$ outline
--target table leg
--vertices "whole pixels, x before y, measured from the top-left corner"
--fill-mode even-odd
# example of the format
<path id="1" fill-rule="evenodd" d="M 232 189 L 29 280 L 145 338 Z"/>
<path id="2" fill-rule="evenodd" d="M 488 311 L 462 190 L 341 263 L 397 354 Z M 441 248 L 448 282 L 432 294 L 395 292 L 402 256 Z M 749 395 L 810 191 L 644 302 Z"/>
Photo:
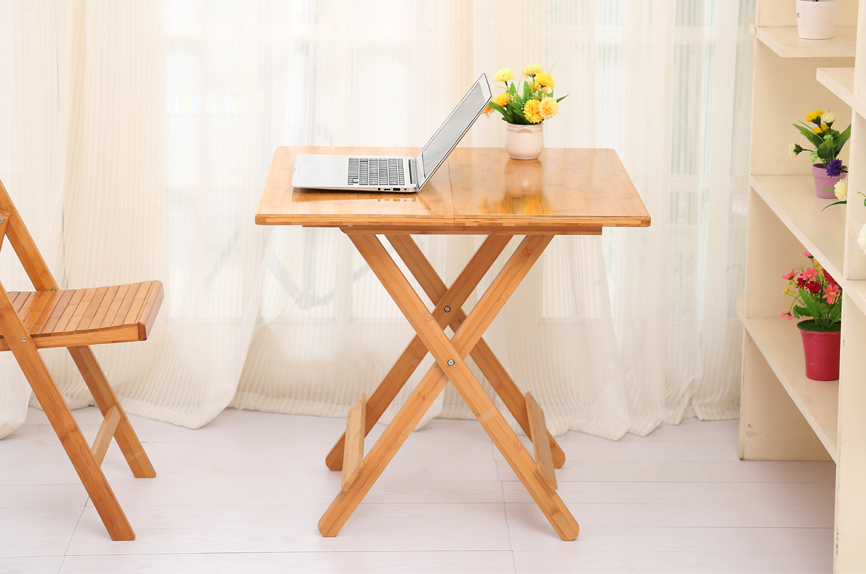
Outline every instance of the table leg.
<path id="1" fill-rule="evenodd" d="M 483 338 L 481 338 L 469 354 L 527 436 L 531 435 L 524 396 Z M 430 299 L 435 302 L 444 297 L 447 287 L 410 235 L 388 235 L 387 238 Z M 566 457 L 553 435 L 548 432 L 548 438 L 555 468 L 561 468 L 564 464 Z M 465 312 L 459 308 L 454 311 L 449 325 L 455 333 L 466 317 Z"/>
<path id="2" fill-rule="evenodd" d="M 428 382 L 422 390 L 426 395 L 411 403 L 412 412 L 406 411 L 409 401 L 400 412 L 407 412 L 397 424 L 392 423 L 374 447 L 377 459 L 369 461 L 374 451 L 363 461 L 368 480 L 356 480 L 347 492 L 341 492 L 320 522 L 320 531 L 327 535 L 336 534 L 410 432 L 411 420 L 419 420 L 443 386 L 443 379 L 450 379 L 561 538 L 572 541 L 579 534 L 579 526 L 565 505 L 539 474 L 534 461 L 469 369 L 464 360 L 550 241 L 553 236 L 530 236 L 525 238 L 455 335 L 453 341 L 449 339 L 375 236 L 358 234 L 350 238 L 436 360 L 428 373 L 435 383 Z M 391 453 L 386 460 L 379 454 L 384 451 Z"/>
<path id="3" fill-rule="evenodd" d="M 440 328 L 444 328 L 455 311 L 445 311 L 446 308 L 459 310 L 509 242 L 511 236 L 489 236 L 465 267 L 450 289 L 444 288 L 435 296 L 429 296 L 436 307 L 432 313 Z M 400 391 L 427 353 L 427 349 L 421 339 L 416 335 L 369 398 L 367 402 L 365 425 L 365 437 Z M 326 456 L 326 466 L 332 470 L 341 470 L 342 466 L 345 437 L 345 432 Z M 434 269 L 430 266 L 429 270 L 438 278 Z"/>
<path id="4" fill-rule="evenodd" d="M 422 379 L 372 448 L 365 457 L 359 473 L 347 490 L 341 490 L 319 521 L 318 526 L 320 533 L 327 537 L 336 536 L 402 445 L 447 384 L 448 378 L 431 368 Z"/>

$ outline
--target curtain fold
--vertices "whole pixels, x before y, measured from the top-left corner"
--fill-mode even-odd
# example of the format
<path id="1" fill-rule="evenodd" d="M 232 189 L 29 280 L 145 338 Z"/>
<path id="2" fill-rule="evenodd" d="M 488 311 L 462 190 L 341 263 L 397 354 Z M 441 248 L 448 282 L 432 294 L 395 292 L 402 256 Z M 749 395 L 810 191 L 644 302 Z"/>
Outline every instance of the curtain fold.
<path id="1" fill-rule="evenodd" d="M 519 385 L 540 400 L 552 433 L 576 430 L 613 439 L 693 416 L 710 419 L 738 417 L 741 330 L 734 303 L 742 288 L 752 40 L 745 29 L 755 1 L 670 0 L 418 1 L 353 3 L 336 0 L 173 2 L 0 0 L 0 130 L 0 174 L 62 288 L 161 279 L 167 294 L 149 342 L 94 349 L 128 411 L 196 429 L 227 407 L 342 417 L 361 392 L 370 393 L 414 334 L 348 239 L 336 230 L 254 226 L 253 218 L 274 149 L 279 145 L 421 146 L 480 73 L 532 63 L 552 66 L 561 113 L 544 124 L 546 147 L 610 147 L 616 149 L 653 217 L 649 229 L 609 229 L 600 237 L 559 237 L 552 243 L 485 337 Z M 422 236 L 418 244 L 447 283 L 454 280 L 480 243 L 480 238 Z M 0 370 L 0 437 L 23 423 L 30 391 L 8 353 Z M 84 406 L 91 398 L 63 351 L 43 352 L 70 406 Z M 505 136 L 500 119 L 481 117 L 461 145 L 502 146 Z M 426 416 L 472 417 L 450 385 Z M 7 247 L 0 255 L 0 279 L 8 290 L 29 288 Z M 432 362 L 428 355 L 383 419 L 388 421 Z"/>

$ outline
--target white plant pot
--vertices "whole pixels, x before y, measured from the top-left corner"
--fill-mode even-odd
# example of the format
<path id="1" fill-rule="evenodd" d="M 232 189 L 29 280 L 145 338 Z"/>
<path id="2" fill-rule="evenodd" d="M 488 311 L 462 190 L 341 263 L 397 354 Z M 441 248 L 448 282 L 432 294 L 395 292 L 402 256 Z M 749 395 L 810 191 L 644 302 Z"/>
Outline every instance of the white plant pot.
<path id="1" fill-rule="evenodd" d="M 505 141 L 505 149 L 510 158 L 524 160 L 536 159 L 540 155 L 544 148 L 543 129 L 543 124 L 525 125 L 519 125 L 506 123 L 507 130 Z"/>
<path id="2" fill-rule="evenodd" d="M 798 36 L 802 39 L 828 39 L 833 37 L 838 7 L 838 0 L 822 0 L 817 2 L 808 0 L 797 0 L 797 14 Z"/>

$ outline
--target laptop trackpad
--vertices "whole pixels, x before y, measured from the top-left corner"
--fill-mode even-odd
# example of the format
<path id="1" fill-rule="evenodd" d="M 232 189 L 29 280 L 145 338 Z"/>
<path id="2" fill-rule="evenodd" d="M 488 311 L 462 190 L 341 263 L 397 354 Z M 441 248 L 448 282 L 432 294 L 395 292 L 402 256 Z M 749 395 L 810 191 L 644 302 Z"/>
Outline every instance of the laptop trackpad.
<path id="1" fill-rule="evenodd" d="M 300 166 L 300 175 L 304 177 L 309 177 L 314 176 L 318 177 L 325 176 L 334 176 L 338 175 L 338 170 L 336 166 L 332 164 L 330 165 L 323 164 L 317 165 L 312 165 L 309 164 Z"/>

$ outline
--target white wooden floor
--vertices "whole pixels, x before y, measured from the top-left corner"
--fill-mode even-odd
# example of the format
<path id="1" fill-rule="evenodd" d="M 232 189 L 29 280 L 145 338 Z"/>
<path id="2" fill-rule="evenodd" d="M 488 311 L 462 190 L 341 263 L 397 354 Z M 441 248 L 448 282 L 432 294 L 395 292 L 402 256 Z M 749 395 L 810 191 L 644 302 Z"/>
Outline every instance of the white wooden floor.
<path id="1" fill-rule="evenodd" d="M 297 572 L 374 573 L 392 572 L 541 573 L 570 572 L 831 572 L 835 467 L 830 463 L 740 462 L 737 457 L 737 421 L 709 422 L 685 421 L 681 426 L 662 426 L 646 439 L 630 436 L 617 443 L 571 432 L 559 440 L 569 460 L 557 473 L 560 494 L 580 524 L 582 532 L 575 542 L 561 542 L 476 421 L 436 420 L 410 438 L 336 539 L 319 536 L 316 523 L 339 489 L 340 475 L 325 468 L 323 458 L 341 431 L 345 421 L 228 410 L 204 429 L 193 431 L 138 418 L 132 420 L 159 474 L 155 479 L 133 479 L 114 444 L 103 466 L 138 536 L 137 541 L 112 543 L 42 412 L 31 409 L 27 423 L 0 444 L 0 572 L 30 573 Z M 88 438 L 95 436 L 99 420 L 95 408 L 75 412 Z"/>

